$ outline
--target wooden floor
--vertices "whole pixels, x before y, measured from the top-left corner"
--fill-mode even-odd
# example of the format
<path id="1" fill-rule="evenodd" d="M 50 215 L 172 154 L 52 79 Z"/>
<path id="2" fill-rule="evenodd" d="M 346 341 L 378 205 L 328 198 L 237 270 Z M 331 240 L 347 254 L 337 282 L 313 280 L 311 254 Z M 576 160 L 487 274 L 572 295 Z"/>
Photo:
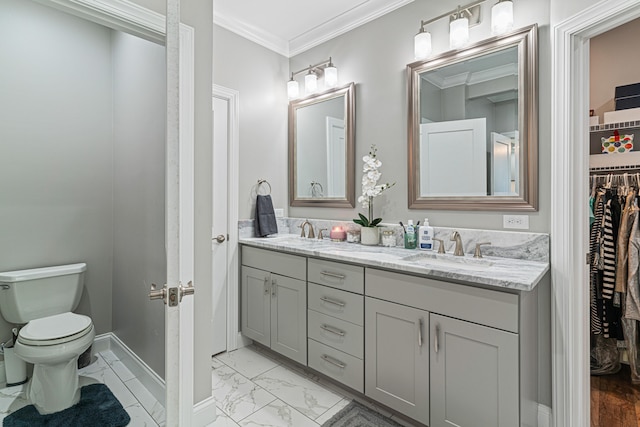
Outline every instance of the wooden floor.
<path id="1" fill-rule="evenodd" d="M 614 375 L 598 376 L 591 376 L 591 427 L 640 427 L 640 385 L 635 385 L 631 383 L 629 365 L 623 364 L 620 372 Z"/>

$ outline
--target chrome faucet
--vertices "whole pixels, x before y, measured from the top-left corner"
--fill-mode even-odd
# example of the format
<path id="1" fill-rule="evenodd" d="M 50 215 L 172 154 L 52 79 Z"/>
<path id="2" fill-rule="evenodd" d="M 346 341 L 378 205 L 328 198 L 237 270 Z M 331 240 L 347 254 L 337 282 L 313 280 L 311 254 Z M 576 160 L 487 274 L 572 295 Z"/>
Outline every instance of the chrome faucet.
<path id="1" fill-rule="evenodd" d="M 312 224 L 307 220 L 306 220 L 299 226 L 301 229 L 301 237 L 313 238 L 316 236 L 315 235 Z M 305 226 L 309 224 L 309 230 L 308 235 L 305 236 Z"/>
<path id="2" fill-rule="evenodd" d="M 455 245 L 454 256 L 464 256 L 464 251 L 461 237 L 458 231 L 454 231 L 451 236 L 450 240 L 455 241 Z"/>

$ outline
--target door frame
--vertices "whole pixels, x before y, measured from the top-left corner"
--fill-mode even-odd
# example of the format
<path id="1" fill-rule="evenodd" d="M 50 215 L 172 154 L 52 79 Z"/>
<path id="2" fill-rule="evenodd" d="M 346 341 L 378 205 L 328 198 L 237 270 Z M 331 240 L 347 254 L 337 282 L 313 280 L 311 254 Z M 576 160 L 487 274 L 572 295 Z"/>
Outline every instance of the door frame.
<path id="1" fill-rule="evenodd" d="M 551 191 L 551 219 L 552 329 L 552 382 L 553 418 L 555 426 L 590 426 L 589 329 L 589 307 L 588 268 L 585 262 L 585 255 L 588 251 L 588 213 L 587 204 L 589 165 L 589 144 L 574 141 L 588 141 L 589 79 L 589 39 L 634 19 L 640 17 L 640 0 L 604 0 L 555 25 L 552 30 L 552 69 L 551 106 L 552 110 Z"/>
<path id="2" fill-rule="evenodd" d="M 187 238 L 180 241 L 181 253 L 180 265 L 181 277 L 193 277 L 194 265 L 193 244 L 194 234 L 193 230 L 194 166 L 193 156 L 195 143 L 194 130 L 195 113 L 194 109 L 195 91 L 195 29 L 180 22 L 180 47 L 179 51 L 180 75 L 180 97 L 179 110 L 181 126 L 179 135 L 180 147 L 180 190 L 181 194 L 180 215 L 185 221 L 180 223 L 181 235 Z M 33 0 L 39 3 L 116 30 L 122 31 L 162 45 L 165 45 L 166 23 L 165 16 L 126 0 Z M 191 425 L 192 420 L 203 425 L 215 420 L 215 403 L 211 398 L 195 405 L 198 411 L 194 411 L 193 392 L 194 361 L 193 346 L 194 341 L 193 298 L 186 298 L 181 305 L 179 333 L 180 339 L 180 357 L 189 363 L 180 363 L 179 375 L 174 375 L 178 382 L 180 406 L 192 408 L 180 414 L 181 425 Z M 166 379 L 169 375 L 165 372 L 165 391 Z M 166 364 L 168 370 L 169 360 Z"/>
<path id="3" fill-rule="evenodd" d="M 251 342 L 241 336 L 239 321 L 239 273 L 238 269 L 239 261 L 238 251 L 239 247 L 238 242 L 239 234 L 238 230 L 239 208 L 239 113 L 240 93 L 236 90 L 219 85 L 212 84 L 212 97 L 228 101 L 228 143 L 227 156 L 228 178 L 227 182 L 228 192 L 228 214 L 227 266 L 227 352 L 244 346 Z"/>

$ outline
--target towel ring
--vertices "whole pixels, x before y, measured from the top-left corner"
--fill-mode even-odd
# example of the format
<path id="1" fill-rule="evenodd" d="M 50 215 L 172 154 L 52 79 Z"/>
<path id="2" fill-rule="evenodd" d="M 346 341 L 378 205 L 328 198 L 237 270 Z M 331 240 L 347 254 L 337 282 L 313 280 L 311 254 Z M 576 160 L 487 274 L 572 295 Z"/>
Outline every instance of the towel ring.
<path id="1" fill-rule="evenodd" d="M 318 182 L 312 180 L 311 185 L 311 193 L 312 197 L 322 197 L 324 196 L 324 192 L 322 184 Z M 318 190 L 318 186 L 319 188 L 319 193 Z"/>
<path id="2" fill-rule="evenodd" d="M 257 182 L 257 186 L 259 187 L 263 184 L 266 184 L 268 187 L 268 191 L 267 195 L 270 195 L 272 190 L 271 187 L 270 183 L 267 180 L 263 179 L 259 179 Z M 257 189 L 259 190 L 259 188 Z"/>

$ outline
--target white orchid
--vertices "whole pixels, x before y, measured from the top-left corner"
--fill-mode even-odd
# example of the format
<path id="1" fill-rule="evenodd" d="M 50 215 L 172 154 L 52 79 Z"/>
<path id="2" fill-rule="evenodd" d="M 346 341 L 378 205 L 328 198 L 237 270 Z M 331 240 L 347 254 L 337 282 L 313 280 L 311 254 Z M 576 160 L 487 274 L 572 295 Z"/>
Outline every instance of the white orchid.
<path id="1" fill-rule="evenodd" d="M 377 170 L 382 166 L 382 162 L 376 158 L 377 147 L 372 144 L 370 153 L 363 157 L 362 195 L 357 199 L 363 208 L 368 209 L 369 214 L 368 218 L 359 213 L 360 218 L 353 221 L 365 227 L 374 227 L 383 220 L 380 218 L 373 219 L 373 198 L 378 196 L 385 190 L 396 184 L 394 183 L 391 184 L 387 183 L 380 185 L 376 184 L 381 177 L 381 173 Z"/>

